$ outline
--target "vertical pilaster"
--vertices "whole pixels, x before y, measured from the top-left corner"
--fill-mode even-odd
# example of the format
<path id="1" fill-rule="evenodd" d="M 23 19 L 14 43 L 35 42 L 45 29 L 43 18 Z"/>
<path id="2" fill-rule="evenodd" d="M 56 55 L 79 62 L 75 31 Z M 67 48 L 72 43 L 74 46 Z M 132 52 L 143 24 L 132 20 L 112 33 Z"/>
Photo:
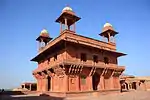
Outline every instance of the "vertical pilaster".
<path id="1" fill-rule="evenodd" d="M 65 75 L 65 90 L 66 92 L 69 91 L 69 80 L 67 75 Z"/>
<path id="2" fill-rule="evenodd" d="M 50 91 L 53 91 L 53 78 L 52 76 L 50 82 L 51 80 L 50 84 L 50 88 L 51 86 Z"/>
<path id="3" fill-rule="evenodd" d="M 40 91 L 43 91 L 43 78 L 40 78 Z"/>
<path id="4" fill-rule="evenodd" d="M 98 90 L 104 90 L 104 76 L 100 76 L 100 89 Z"/>
<path id="5" fill-rule="evenodd" d="M 39 91 L 39 77 L 37 80 L 37 91 Z"/>
<path id="6" fill-rule="evenodd" d="M 112 75 L 110 78 L 110 88 L 113 89 L 114 89 L 113 77 Z"/>
<path id="7" fill-rule="evenodd" d="M 48 77 L 44 78 L 44 91 L 48 91 L 48 78 L 46 78 Z"/>
<path id="8" fill-rule="evenodd" d="M 115 80 L 117 85 L 117 89 L 120 89 L 120 83 L 119 76 L 115 77 L 118 79 Z"/>
<path id="9" fill-rule="evenodd" d="M 38 91 L 42 91 L 41 84 L 42 86 L 41 82 L 42 84 L 42 79 L 41 78 L 37 79 L 39 80 L 38 85 Z"/>
<path id="10" fill-rule="evenodd" d="M 92 91 L 93 89 L 92 80 L 92 76 L 88 76 L 89 83 L 88 81 L 89 89 L 89 91 Z"/>
<path id="11" fill-rule="evenodd" d="M 139 83 L 140 82 L 136 82 L 136 90 L 140 90 Z"/>

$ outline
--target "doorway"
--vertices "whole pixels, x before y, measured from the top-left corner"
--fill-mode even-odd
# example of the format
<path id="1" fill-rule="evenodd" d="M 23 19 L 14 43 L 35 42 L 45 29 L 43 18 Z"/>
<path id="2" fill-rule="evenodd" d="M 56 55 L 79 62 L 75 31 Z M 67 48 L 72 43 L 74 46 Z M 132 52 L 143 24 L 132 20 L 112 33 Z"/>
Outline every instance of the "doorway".
<path id="1" fill-rule="evenodd" d="M 133 82 L 132 85 L 132 89 L 135 89 L 136 91 L 136 82 Z"/>
<path id="2" fill-rule="evenodd" d="M 125 82 L 126 88 L 126 90 L 129 90 L 128 84 Z"/>
<path id="3" fill-rule="evenodd" d="M 100 81 L 100 75 L 98 73 L 94 73 L 94 75 L 92 77 L 92 82 L 93 90 L 98 90 L 98 85 Z"/>
<path id="4" fill-rule="evenodd" d="M 50 91 L 51 87 L 51 79 L 48 75 L 48 91 Z"/>

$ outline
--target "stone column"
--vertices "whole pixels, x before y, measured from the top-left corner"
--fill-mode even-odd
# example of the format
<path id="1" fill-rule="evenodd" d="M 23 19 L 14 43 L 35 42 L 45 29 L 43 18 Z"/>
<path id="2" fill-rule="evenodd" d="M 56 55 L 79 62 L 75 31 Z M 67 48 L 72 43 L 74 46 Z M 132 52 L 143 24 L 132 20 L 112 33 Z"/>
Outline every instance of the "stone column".
<path id="1" fill-rule="evenodd" d="M 67 20 L 65 17 L 65 29 L 68 29 Z"/>
<path id="2" fill-rule="evenodd" d="M 37 78 L 37 91 L 39 91 L 39 78 Z"/>
<path id="3" fill-rule="evenodd" d="M 48 91 L 48 78 L 46 76 L 44 79 L 44 91 Z"/>
<path id="4" fill-rule="evenodd" d="M 32 86 L 32 84 L 29 85 L 29 89 L 31 92 Z"/>
<path id="5" fill-rule="evenodd" d="M 108 31 L 108 42 L 110 42 L 110 33 Z"/>
<path id="6" fill-rule="evenodd" d="M 76 26 L 74 22 L 73 26 L 73 30 L 75 33 L 76 29 Z"/>
<path id="7" fill-rule="evenodd" d="M 65 81 L 65 90 L 66 92 L 69 91 L 69 80 L 67 75 L 64 76 L 65 78 L 64 77 Z"/>
<path id="8" fill-rule="evenodd" d="M 62 22 L 60 22 L 60 34 L 62 31 Z"/>
<path id="9" fill-rule="evenodd" d="M 92 91 L 93 89 L 92 80 L 92 76 L 88 76 L 88 80 L 89 82 L 88 83 L 89 87 L 89 91 Z"/>
<path id="10" fill-rule="evenodd" d="M 42 91 L 42 78 L 40 78 L 39 81 L 39 91 Z"/>
<path id="11" fill-rule="evenodd" d="M 50 91 L 53 91 L 53 77 L 51 77 L 50 82 Z"/>
<path id="12" fill-rule="evenodd" d="M 118 88 L 116 89 L 120 89 L 120 84 L 119 75 L 117 78 L 117 86 Z"/>
<path id="13" fill-rule="evenodd" d="M 113 76 L 111 76 L 110 79 L 110 89 L 114 89 L 113 78 Z"/>
<path id="14" fill-rule="evenodd" d="M 104 90 L 104 76 L 101 75 L 100 78 L 100 84 L 99 82 L 100 88 L 99 86 L 98 90 Z"/>
<path id="15" fill-rule="evenodd" d="M 136 82 L 136 90 L 140 90 L 139 82 Z"/>

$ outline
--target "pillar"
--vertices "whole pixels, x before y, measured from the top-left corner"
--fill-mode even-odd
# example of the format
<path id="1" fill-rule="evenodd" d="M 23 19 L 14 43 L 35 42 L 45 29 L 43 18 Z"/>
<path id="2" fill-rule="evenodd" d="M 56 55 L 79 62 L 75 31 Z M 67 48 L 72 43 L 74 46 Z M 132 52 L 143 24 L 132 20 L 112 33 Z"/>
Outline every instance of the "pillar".
<path id="1" fill-rule="evenodd" d="M 39 77 L 37 80 L 37 91 L 41 91 L 41 84 L 40 83 L 41 79 Z"/>
<path id="2" fill-rule="evenodd" d="M 89 82 L 88 83 L 89 87 L 89 91 L 93 90 L 92 80 L 92 76 L 88 76 L 88 80 Z"/>
<path id="3" fill-rule="evenodd" d="M 32 84 L 29 85 L 29 89 L 31 92 L 32 88 Z"/>
<path id="4" fill-rule="evenodd" d="M 73 26 L 73 30 L 75 33 L 76 29 L 76 26 L 74 22 Z"/>
<path id="5" fill-rule="evenodd" d="M 98 90 L 104 90 L 104 76 L 100 76 L 100 89 Z"/>
<path id="6" fill-rule="evenodd" d="M 108 42 L 110 42 L 110 33 L 108 31 Z"/>
<path id="7" fill-rule="evenodd" d="M 40 78 L 40 82 L 39 87 L 40 89 L 38 90 L 43 91 L 43 87 L 42 89 L 43 85 L 43 80 L 44 79 Z"/>
<path id="8" fill-rule="evenodd" d="M 48 91 L 48 79 L 47 78 L 43 78 L 42 87 L 43 92 L 44 91 Z"/>
<path id="9" fill-rule="evenodd" d="M 113 77 L 112 75 L 110 78 L 110 89 L 114 89 Z"/>
<path id="10" fill-rule="evenodd" d="M 67 20 L 65 17 L 65 29 L 68 29 Z"/>
<path id="11" fill-rule="evenodd" d="M 62 31 L 62 22 L 60 22 L 60 34 Z"/>
<path id="12" fill-rule="evenodd" d="M 140 90 L 139 82 L 136 82 L 136 90 Z"/>
<path id="13" fill-rule="evenodd" d="M 23 89 L 25 89 L 25 83 L 23 86 Z"/>
<path id="14" fill-rule="evenodd" d="M 51 80 L 50 85 L 51 85 L 50 88 L 51 86 L 50 91 L 53 91 L 53 77 L 51 77 L 51 78 L 50 82 Z"/>
<path id="15" fill-rule="evenodd" d="M 117 89 L 120 89 L 120 83 L 119 76 L 117 76 L 117 80 L 116 81 L 117 85 Z"/>
<path id="16" fill-rule="evenodd" d="M 67 75 L 64 76 L 65 78 L 64 77 L 65 81 L 65 90 L 66 92 L 69 91 L 69 80 Z"/>

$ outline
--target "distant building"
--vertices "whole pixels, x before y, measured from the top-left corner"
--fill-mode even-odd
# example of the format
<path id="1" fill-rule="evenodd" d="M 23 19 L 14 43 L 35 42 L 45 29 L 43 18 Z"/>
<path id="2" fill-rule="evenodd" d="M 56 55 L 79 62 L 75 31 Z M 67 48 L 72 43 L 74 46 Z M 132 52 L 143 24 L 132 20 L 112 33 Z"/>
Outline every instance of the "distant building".
<path id="1" fill-rule="evenodd" d="M 36 83 L 24 82 L 26 83 L 22 83 L 20 87 L 18 88 L 13 89 L 13 91 L 36 91 L 37 89 L 37 84 Z"/>
<path id="2" fill-rule="evenodd" d="M 81 19 L 80 17 L 76 16 L 75 12 L 73 12 L 72 8 L 68 7 L 65 7 L 62 11 L 61 15 L 56 19 L 56 22 L 60 23 L 60 35 L 54 39 L 51 38 L 47 30 L 45 29 L 41 31 L 40 36 L 35 40 L 39 41 L 39 50 L 38 54 L 30 61 L 34 61 L 38 63 L 38 68 L 33 71 L 33 74 L 37 81 L 37 91 L 48 92 L 58 92 L 69 93 L 95 91 L 110 91 L 108 92 L 115 91 L 120 91 L 120 86 L 119 77 L 125 69 L 125 67 L 123 66 L 119 66 L 118 63 L 118 57 L 120 57 L 126 55 L 126 54 L 119 52 L 116 51 L 116 44 L 114 40 L 116 34 L 118 34 L 110 23 L 106 23 L 103 28 L 101 33 L 99 35 L 108 40 L 106 41 L 102 41 L 93 39 L 93 38 L 82 36 L 76 33 L 76 22 Z"/>
<path id="3" fill-rule="evenodd" d="M 122 89 L 127 90 L 133 90 L 131 89 L 138 90 L 150 90 L 150 77 L 138 77 L 131 75 L 121 75 L 120 77 L 120 81 Z"/>

